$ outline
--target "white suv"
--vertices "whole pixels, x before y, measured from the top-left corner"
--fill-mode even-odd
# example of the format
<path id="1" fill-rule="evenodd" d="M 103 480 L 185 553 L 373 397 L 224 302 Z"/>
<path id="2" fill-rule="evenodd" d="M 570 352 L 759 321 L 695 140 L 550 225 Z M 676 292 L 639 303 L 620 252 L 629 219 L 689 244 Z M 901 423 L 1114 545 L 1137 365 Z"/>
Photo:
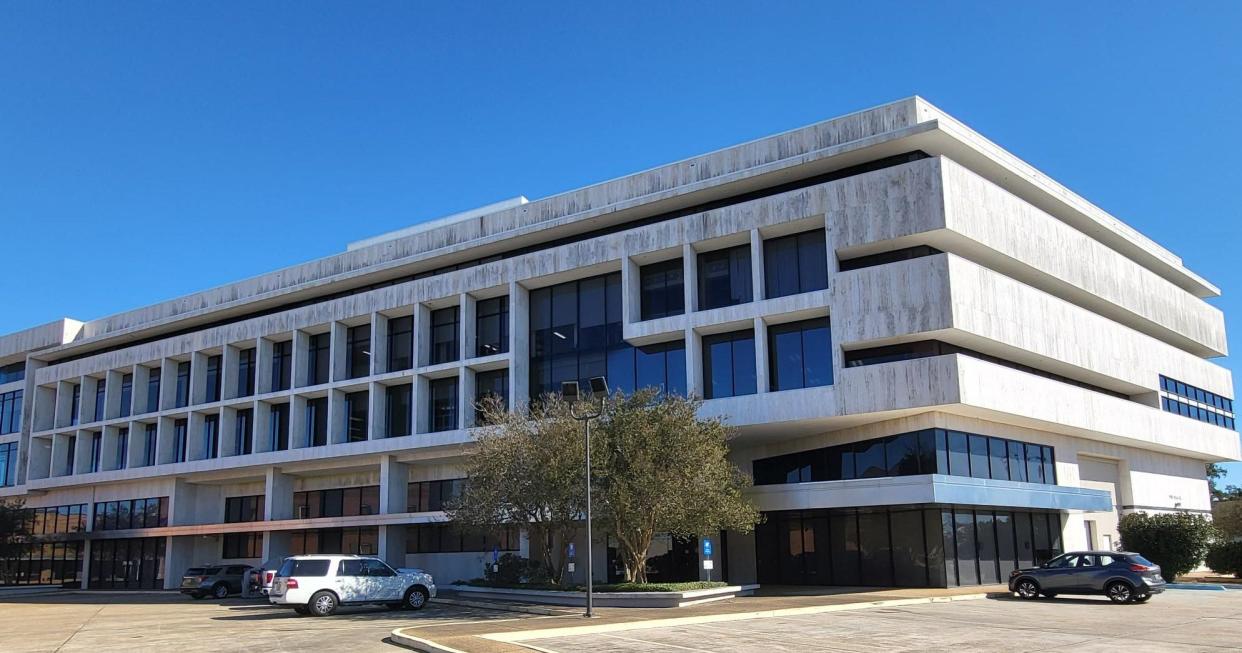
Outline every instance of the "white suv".
<path id="1" fill-rule="evenodd" d="M 291 607 L 298 613 L 324 617 L 333 614 L 340 605 L 363 604 L 384 604 L 392 608 L 420 609 L 437 594 L 433 579 L 429 574 L 416 569 L 401 569 L 395 570 L 377 558 L 352 555 L 301 555 L 286 558 L 274 578 L 268 599 L 272 604 Z"/>

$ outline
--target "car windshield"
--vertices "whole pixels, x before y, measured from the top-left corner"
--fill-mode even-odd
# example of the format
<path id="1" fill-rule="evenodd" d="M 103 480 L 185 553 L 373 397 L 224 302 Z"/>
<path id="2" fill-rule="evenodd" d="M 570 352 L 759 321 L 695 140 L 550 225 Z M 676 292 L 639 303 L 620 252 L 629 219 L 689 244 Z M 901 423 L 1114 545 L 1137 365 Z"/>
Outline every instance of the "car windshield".
<path id="1" fill-rule="evenodd" d="M 325 559 L 309 559 L 299 560 L 289 559 L 283 563 L 278 573 L 279 576 L 288 578 L 294 576 L 326 576 L 328 571 L 329 561 Z"/>

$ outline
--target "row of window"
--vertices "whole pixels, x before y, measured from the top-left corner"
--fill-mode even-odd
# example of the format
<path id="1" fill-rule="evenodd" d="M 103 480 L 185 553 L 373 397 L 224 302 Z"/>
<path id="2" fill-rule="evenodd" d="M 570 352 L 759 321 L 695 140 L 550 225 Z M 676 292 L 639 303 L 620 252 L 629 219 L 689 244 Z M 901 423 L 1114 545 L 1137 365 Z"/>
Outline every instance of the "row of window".
<path id="1" fill-rule="evenodd" d="M 265 496 L 260 494 L 247 496 L 229 497 L 225 499 L 225 523 L 235 523 L 261 521 L 265 519 Z"/>
<path id="2" fill-rule="evenodd" d="M 378 485 L 368 486 L 296 492 L 293 497 L 294 519 L 307 519 L 323 517 L 335 517 L 379 514 L 379 504 L 380 489 Z"/>
<path id="3" fill-rule="evenodd" d="M 25 361 L 0 366 L 0 385 L 24 380 L 25 376 Z"/>
<path id="4" fill-rule="evenodd" d="M 378 526 L 366 527 L 297 530 L 291 533 L 291 555 L 335 554 L 374 555 L 378 553 Z"/>
<path id="5" fill-rule="evenodd" d="M 1222 411 L 1233 413 L 1233 400 L 1229 398 L 1219 395 L 1165 376 L 1160 374 L 1160 386 L 1165 392 L 1205 404 Z"/>
<path id="6" fill-rule="evenodd" d="M 767 485 L 913 475 L 936 474 L 1044 484 L 1056 484 L 1054 451 L 1052 447 L 1001 438 L 941 429 L 926 429 L 919 431 L 788 454 L 753 461 L 754 485 Z"/>
<path id="7" fill-rule="evenodd" d="M 223 535 L 221 559 L 229 560 L 234 559 L 259 558 L 262 556 L 263 538 L 262 532 L 245 532 L 241 533 L 228 533 Z"/>
<path id="8" fill-rule="evenodd" d="M 831 385 L 833 381 L 830 326 L 828 317 L 769 326 L 768 331 L 769 359 L 769 383 L 772 391 Z M 703 336 L 704 394 L 707 399 L 754 394 L 757 390 L 754 337 L 752 328 L 728 333 Z"/>
<path id="9" fill-rule="evenodd" d="M 8 443 L 0 444 L 0 487 L 10 487 L 16 485 L 17 479 L 18 457 L 19 457 L 17 441 Z"/>
<path id="10" fill-rule="evenodd" d="M 1161 397 L 1161 405 L 1163 410 L 1183 416 L 1230 429 L 1235 429 L 1235 418 L 1228 415 L 1167 397 Z"/>
<path id="11" fill-rule="evenodd" d="M 69 505 L 35 508 L 27 508 L 23 510 L 24 525 L 26 532 L 33 536 L 84 532 L 86 528 L 86 520 L 88 513 L 87 504 L 71 504 Z"/>
<path id="12" fill-rule="evenodd" d="M 407 487 L 407 512 L 423 512 L 444 510 L 448 503 L 459 496 L 467 479 L 461 478 L 443 480 L 410 482 Z"/>
<path id="13" fill-rule="evenodd" d="M 68 542 L 49 542 L 26 547 L 20 557 L 0 559 L 0 564 L 6 573 L 0 574 L 0 586 L 11 585 L 57 585 L 73 587 L 81 583 L 83 541 L 70 541 Z"/>
<path id="14" fill-rule="evenodd" d="M 1058 513 L 1016 510 L 974 510 L 964 507 L 910 507 L 867 509 L 827 509 L 765 513 L 766 520 L 757 526 L 755 538 L 758 579 L 762 584 L 817 585 L 935 587 L 1002 583 L 1013 569 L 1029 567 L 1057 556 L 1061 550 L 1061 525 Z"/>
<path id="15" fill-rule="evenodd" d="M 163 589 L 165 572 L 166 537 L 107 540 L 97 540 L 92 543 L 89 587 L 93 589 L 135 589 L 158 590 Z"/>
<path id="16" fill-rule="evenodd" d="M 518 551 L 520 544 L 519 530 L 514 527 L 504 528 L 495 533 L 485 530 L 462 528 L 450 523 L 436 523 L 434 524 L 420 524 L 407 526 L 406 549 L 407 554 L 432 553 Z"/>
<path id="17" fill-rule="evenodd" d="M 162 527 L 168 526 L 169 497 L 153 497 L 153 498 L 100 502 L 94 504 L 94 531 L 104 531 Z"/>
<path id="18" fill-rule="evenodd" d="M 0 393 L 0 435 L 19 432 L 21 428 L 23 394 L 22 390 Z"/>

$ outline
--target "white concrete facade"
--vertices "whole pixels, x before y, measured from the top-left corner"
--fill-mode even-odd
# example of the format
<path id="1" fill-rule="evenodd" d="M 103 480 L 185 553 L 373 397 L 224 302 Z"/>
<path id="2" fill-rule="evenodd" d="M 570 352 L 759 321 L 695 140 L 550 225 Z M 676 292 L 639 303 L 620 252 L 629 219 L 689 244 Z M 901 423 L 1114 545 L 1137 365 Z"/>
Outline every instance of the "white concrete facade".
<path id="1" fill-rule="evenodd" d="M 532 291 L 573 280 L 620 273 L 622 338 L 632 345 L 684 342 L 685 389 L 701 397 L 705 391 L 703 338 L 740 329 L 753 330 L 756 393 L 705 400 L 703 414 L 722 416 L 739 429 L 733 458 L 747 472 L 755 460 L 926 429 L 948 429 L 1053 448 L 1056 479 L 1049 504 L 970 503 L 1046 509 L 1074 493 L 1111 497 L 1112 510 L 1060 509 L 1064 549 L 1116 542 L 1116 515 L 1133 510 L 1209 510 L 1204 463 L 1241 458 L 1236 430 L 1163 410 L 1162 375 L 1224 399 L 1234 397 L 1231 374 L 1210 359 L 1227 353 L 1223 314 L 1205 300 L 1219 292 L 1165 250 L 920 99 L 912 98 L 544 199 L 506 203 L 353 245 L 342 254 L 87 323 L 66 320 L 0 338 L 0 365 L 25 362 L 25 378 L 0 387 L 23 392 L 21 430 L 0 437 L 17 445 L 16 476 L 0 495 L 20 497 L 32 508 L 86 503 L 88 514 L 107 501 L 168 497 L 167 525 L 100 530 L 87 518 L 82 580 L 91 579 L 90 552 L 104 540 L 164 538 L 164 585 L 174 587 L 183 566 L 224 560 L 221 541 L 227 533 L 254 533 L 262 554 L 226 560 L 255 564 L 293 552 L 292 534 L 319 529 L 375 528 L 375 552 L 397 564 L 422 566 L 446 582 L 478 575 L 491 550 L 415 554 L 406 527 L 444 520 L 442 511 L 416 511 L 407 504 L 407 483 L 457 478 L 470 446 L 476 376 L 507 369 L 510 406 L 529 399 L 533 338 L 528 310 Z M 942 503 L 954 480 L 860 479 L 757 486 L 751 494 L 764 511 Z M 770 374 L 769 329 L 809 318 L 830 319 L 832 384 L 778 391 Z M 820 288 L 779 297 L 765 297 L 765 240 L 814 230 L 824 233 L 827 276 Z M 698 253 L 749 246 L 752 301 L 700 311 Z M 676 259 L 683 263 L 683 313 L 642 320 L 641 266 Z M 364 514 L 312 517 L 293 510 L 295 492 L 378 486 L 379 505 Z M 507 352 L 475 356 L 476 310 L 481 301 L 508 297 Z M 433 365 L 431 335 L 433 310 L 457 306 L 458 359 Z M 954 352 L 849 366 L 856 352 L 931 341 L 954 347 Z M 757 573 L 754 537 L 730 534 L 727 558 L 732 582 L 753 582 Z M 390 323 L 409 317 L 414 332 L 412 368 L 387 370 Z M 456 428 L 436 431 L 430 401 L 440 379 L 456 379 Z M 411 433 L 389 437 L 387 397 L 393 387 L 410 389 Z M 225 523 L 225 499 L 263 495 L 264 520 Z M 348 329 L 366 325 L 371 333 L 365 374 L 349 373 Z M 312 337 L 323 334 L 331 345 L 326 382 L 308 384 Z M 274 351 L 291 342 L 291 388 L 273 389 Z M 920 255 L 843 270 L 841 262 L 916 247 L 935 248 Z M 316 446 L 308 430 L 308 407 L 322 398 L 327 412 L 326 442 Z M 288 404 L 288 449 L 271 446 L 272 406 Z M 360 439 L 349 437 L 347 407 L 364 393 L 368 411 Z M 251 411 L 252 452 L 237 451 L 238 417 Z M 254 393 L 242 389 L 239 374 L 248 351 L 254 351 Z M 969 492 L 1035 492 L 1049 489 L 977 484 Z M 176 397 L 179 364 L 190 363 L 184 406 Z M 157 370 L 162 379 L 148 412 L 148 380 Z M 1232 406 L 1210 410 L 1212 420 L 1232 419 Z M 208 379 L 209 362 L 219 356 L 219 382 Z M 145 447 L 148 427 L 156 438 L 150 465 Z M 200 437 L 215 419 L 216 440 Z"/>

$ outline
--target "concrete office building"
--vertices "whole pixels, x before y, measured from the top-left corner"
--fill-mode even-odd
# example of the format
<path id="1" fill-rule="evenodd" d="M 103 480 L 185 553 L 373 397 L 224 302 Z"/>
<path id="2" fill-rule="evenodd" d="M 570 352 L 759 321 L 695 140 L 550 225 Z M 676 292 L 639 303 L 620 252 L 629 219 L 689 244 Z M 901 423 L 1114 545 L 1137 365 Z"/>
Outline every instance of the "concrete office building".
<path id="1" fill-rule="evenodd" d="M 256 563 L 296 552 L 373 552 L 394 563 L 424 567 L 444 582 L 478 575 L 494 551 L 529 551 L 526 532 L 470 533 L 443 523 L 442 501 L 456 491 L 470 447 L 475 398 L 494 392 L 516 405 L 567 380 L 605 375 L 615 389 L 653 385 L 705 397 L 704 413 L 724 416 L 739 432 L 732 456 L 757 481 L 749 495 L 768 518 L 753 534 L 715 534 L 715 573 L 735 582 L 936 586 L 987 583 L 1060 549 L 1115 546 L 1117 516 L 1133 511 L 1210 510 L 1204 463 L 1239 459 L 1231 374 L 1210 359 L 1227 354 L 1223 315 L 1206 300 L 1219 292 L 1174 255 L 918 97 L 911 98 L 539 200 L 514 200 L 357 243 L 343 253 L 102 319 L 57 322 L 0 338 L 1 494 L 23 498 L 43 544 L 16 565 L 19 583 L 80 583 L 90 588 L 173 587 L 185 566 L 208 562 Z M 698 578 L 701 549 L 695 542 L 663 538 L 652 560 L 652 579 Z M 597 578 L 611 576 L 610 556 L 599 555 Z"/>

